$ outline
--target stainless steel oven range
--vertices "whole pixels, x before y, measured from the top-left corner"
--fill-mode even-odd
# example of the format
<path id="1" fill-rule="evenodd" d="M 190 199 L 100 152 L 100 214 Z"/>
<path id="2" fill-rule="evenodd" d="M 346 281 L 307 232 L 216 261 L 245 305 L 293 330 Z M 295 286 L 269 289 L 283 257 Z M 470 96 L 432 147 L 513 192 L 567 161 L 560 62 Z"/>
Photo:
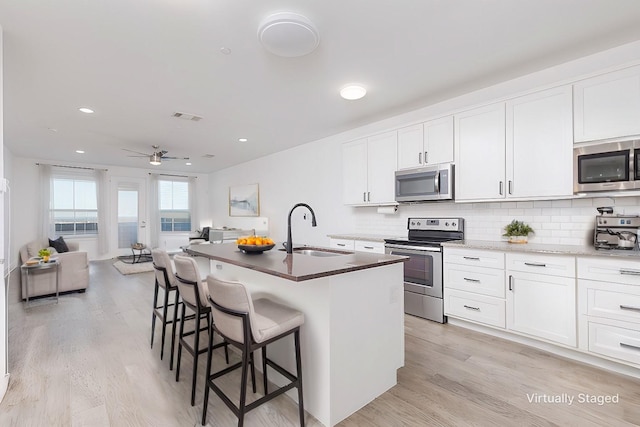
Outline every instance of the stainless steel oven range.
<path id="1" fill-rule="evenodd" d="M 447 322 L 444 315 L 443 292 L 443 272 L 442 249 L 441 242 L 464 239 L 464 218 L 409 218 L 407 226 L 408 230 L 408 239 L 385 239 L 385 253 L 410 257 L 408 261 L 404 263 L 404 291 L 405 313 L 442 323 Z"/>

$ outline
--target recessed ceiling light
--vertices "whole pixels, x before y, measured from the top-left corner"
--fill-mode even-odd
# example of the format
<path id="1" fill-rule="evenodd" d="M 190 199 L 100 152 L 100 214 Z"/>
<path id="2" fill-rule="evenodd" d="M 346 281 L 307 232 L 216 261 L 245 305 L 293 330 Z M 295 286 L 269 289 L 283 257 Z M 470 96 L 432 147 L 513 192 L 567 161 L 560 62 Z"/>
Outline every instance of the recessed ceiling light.
<path id="1" fill-rule="evenodd" d="M 83 154 L 86 152 L 83 150 L 76 150 L 75 152 L 79 154 Z"/>
<path id="2" fill-rule="evenodd" d="M 239 138 L 238 141 L 241 142 L 246 142 L 249 140 L 246 138 Z"/>
<path id="3" fill-rule="evenodd" d="M 86 107 L 82 107 L 78 110 L 84 113 L 90 114 L 94 113 L 94 110 L 91 109 Z"/>
<path id="4" fill-rule="evenodd" d="M 50 128 L 46 128 L 50 131 L 53 132 L 58 132 L 58 129 L 49 127 Z"/>
<path id="5" fill-rule="evenodd" d="M 186 162 L 185 165 L 190 166 L 193 164 L 190 162 Z"/>
<path id="6" fill-rule="evenodd" d="M 231 53 L 231 49 L 227 47 L 222 47 L 220 50 L 222 54 L 227 55 L 229 55 Z"/>
<path id="7" fill-rule="evenodd" d="M 366 95 L 366 90 L 364 87 L 357 85 L 349 85 L 340 90 L 340 94 L 342 98 L 349 100 L 356 100 L 361 98 Z"/>

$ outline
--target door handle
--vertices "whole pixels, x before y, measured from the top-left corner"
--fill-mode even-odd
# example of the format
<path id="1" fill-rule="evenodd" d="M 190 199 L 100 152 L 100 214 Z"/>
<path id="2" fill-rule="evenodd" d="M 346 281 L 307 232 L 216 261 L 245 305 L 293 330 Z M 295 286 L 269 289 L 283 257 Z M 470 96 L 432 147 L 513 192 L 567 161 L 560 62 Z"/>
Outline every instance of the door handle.
<path id="1" fill-rule="evenodd" d="M 640 307 L 637 307 L 625 305 L 619 305 L 620 309 L 625 310 L 637 311 L 640 312 Z"/>
<path id="2" fill-rule="evenodd" d="M 476 279 L 473 279 L 464 277 L 463 280 L 474 283 L 480 283 L 480 280 Z"/>
<path id="3" fill-rule="evenodd" d="M 502 195 L 503 195 L 503 181 L 500 181 L 499 184 L 499 194 Z"/>
<path id="4" fill-rule="evenodd" d="M 620 269 L 619 273 L 622 275 L 640 275 L 640 271 L 634 270 L 624 269 Z"/>
<path id="5" fill-rule="evenodd" d="M 541 267 L 546 267 L 546 264 L 540 263 L 534 263 L 524 262 L 524 265 L 528 266 Z"/>
<path id="6" fill-rule="evenodd" d="M 513 277 L 511 274 L 509 277 L 509 291 L 513 291 Z"/>
<path id="7" fill-rule="evenodd" d="M 464 259 L 469 260 L 479 261 L 480 259 L 479 257 L 475 257 L 463 256 Z"/>
<path id="8" fill-rule="evenodd" d="M 508 192 L 510 195 L 513 194 L 512 189 L 513 187 L 513 183 L 510 179 L 508 182 Z"/>
<path id="9" fill-rule="evenodd" d="M 422 152 L 419 152 L 418 161 L 419 164 L 422 164 Z"/>
<path id="10" fill-rule="evenodd" d="M 426 150 L 424 153 L 424 163 L 427 164 L 428 162 L 428 153 Z"/>
<path id="11" fill-rule="evenodd" d="M 366 192 L 363 192 L 363 201 L 366 202 Z"/>
<path id="12" fill-rule="evenodd" d="M 436 174 L 434 178 L 434 189 L 435 193 L 439 194 L 440 192 L 440 173 L 438 172 L 436 172 Z"/>
<path id="13" fill-rule="evenodd" d="M 463 307 L 468 309 L 476 311 L 480 311 L 480 308 L 479 307 L 475 307 L 466 305 L 463 305 Z"/>
<path id="14" fill-rule="evenodd" d="M 627 348 L 635 350 L 640 350 L 640 346 L 637 346 L 620 342 L 619 345 L 624 348 Z"/>

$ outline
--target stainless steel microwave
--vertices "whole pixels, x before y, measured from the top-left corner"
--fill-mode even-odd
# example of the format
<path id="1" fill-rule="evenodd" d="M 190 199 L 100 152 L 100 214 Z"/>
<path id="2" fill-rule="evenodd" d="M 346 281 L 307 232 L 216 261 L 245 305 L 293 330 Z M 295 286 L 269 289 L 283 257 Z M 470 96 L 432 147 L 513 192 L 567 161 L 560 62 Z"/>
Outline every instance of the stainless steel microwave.
<path id="1" fill-rule="evenodd" d="M 579 193 L 605 191 L 616 191 L 640 189 L 640 140 L 629 140 L 620 142 L 611 142 L 574 148 L 574 193 Z"/>
<path id="2" fill-rule="evenodd" d="M 398 171 L 395 174 L 395 200 L 398 202 L 410 202 L 448 200 L 454 199 L 454 164 L 442 164 L 422 168 Z"/>

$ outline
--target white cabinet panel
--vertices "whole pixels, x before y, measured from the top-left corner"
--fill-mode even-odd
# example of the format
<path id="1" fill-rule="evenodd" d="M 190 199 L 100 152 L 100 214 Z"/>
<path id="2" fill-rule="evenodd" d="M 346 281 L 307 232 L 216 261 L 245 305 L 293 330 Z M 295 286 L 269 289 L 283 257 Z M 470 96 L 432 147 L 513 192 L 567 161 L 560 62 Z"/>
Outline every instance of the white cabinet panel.
<path id="1" fill-rule="evenodd" d="M 529 272 L 534 274 L 553 275 L 568 277 L 575 277 L 575 268 L 576 262 L 573 256 L 554 255 L 523 253 L 506 253 L 506 265 L 508 270 L 513 271 Z"/>
<path id="2" fill-rule="evenodd" d="M 579 257 L 577 260 L 577 273 L 579 278 L 615 283 L 627 284 L 640 286 L 640 263 L 634 259 L 627 260 L 619 258 L 591 257 Z"/>
<path id="3" fill-rule="evenodd" d="M 447 116 L 442 118 L 430 121 L 424 123 L 424 163 L 427 165 L 452 162 L 454 161 L 454 125 L 453 116 Z"/>
<path id="4" fill-rule="evenodd" d="M 564 86 L 513 99 L 507 102 L 506 174 L 507 178 L 506 197 L 569 196 L 573 195 L 573 146 L 572 123 L 572 95 L 570 86 Z"/>
<path id="5" fill-rule="evenodd" d="M 505 291 L 504 270 L 500 269 L 477 267 L 460 265 L 447 263 L 445 274 L 445 286 L 448 288 L 456 289 L 479 294 L 501 298 L 505 298 Z"/>
<path id="6" fill-rule="evenodd" d="M 414 168 L 424 166 L 424 148 L 424 141 L 423 124 L 420 124 L 403 128 L 398 130 L 398 170 Z"/>
<path id="7" fill-rule="evenodd" d="M 369 241 L 355 240 L 355 250 L 361 252 L 365 252 L 381 254 L 385 254 L 385 247 L 383 242 Z"/>
<path id="8" fill-rule="evenodd" d="M 445 288 L 444 292 L 445 314 L 456 317 L 501 328 L 505 328 L 505 300 L 458 290 Z"/>
<path id="9" fill-rule="evenodd" d="M 577 345 L 576 318 L 575 279 L 571 278 L 508 271 L 507 312 L 507 329 L 574 347 Z"/>
<path id="10" fill-rule="evenodd" d="M 504 198 L 505 184 L 505 103 L 499 103 L 460 113 L 455 116 L 455 150 L 456 178 L 455 182 L 456 200 L 476 200 Z"/>
<path id="11" fill-rule="evenodd" d="M 336 249 L 349 250 L 354 250 L 354 240 L 342 239 L 331 238 L 329 246 L 332 248 Z"/>
<path id="12" fill-rule="evenodd" d="M 589 338 L 589 351 L 625 361 L 636 365 L 640 364 L 640 331 L 637 329 L 629 329 L 593 322 L 589 322 L 588 326 Z"/>
<path id="13" fill-rule="evenodd" d="M 505 253 L 498 251 L 472 249 L 452 248 L 446 247 L 444 250 L 444 259 L 445 263 L 454 263 L 468 266 L 481 267 L 504 269 L 505 263 Z"/>
<path id="14" fill-rule="evenodd" d="M 342 150 L 343 190 L 343 202 L 346 204 L 358 204 L 366 202 L 367 182 L 367 139 L 361 139 L 343 145 Z"/>
<path id="15" fill-rule="evenodd" d="M 578 82 L 574 86 L 574 127 L 575 141 L 579 142 L 627 136 L 640 134 L 640 66 L 636 66 L 598 76 Z"/>

